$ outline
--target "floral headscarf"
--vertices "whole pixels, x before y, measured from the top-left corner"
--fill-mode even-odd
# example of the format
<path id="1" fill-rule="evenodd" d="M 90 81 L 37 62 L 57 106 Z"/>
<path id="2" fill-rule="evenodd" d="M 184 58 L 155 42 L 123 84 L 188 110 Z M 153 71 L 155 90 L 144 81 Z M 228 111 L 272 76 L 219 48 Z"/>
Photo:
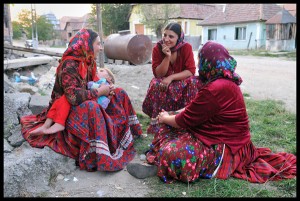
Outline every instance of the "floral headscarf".
<path id="1" fill-rule="evenodd" d="M 180 25 L 179 24 L 180 28 L 180 36 L 177 41 L 176 45 L 174 47 L 170 48 L 171 52 L 174 52 L 181 48 L 182 46 L 186 44 L 186 42 L 184 40 L 184 33 Z M 157 43 L 160 45 L 160 48 L 163 43 L 163 40 L 161 40 Z M 171 30 L 175 32 L 177 34 L 178 34 L 177 31 L 172 29 L 172 25 L 170 28 L 170 29 L 167 30 Z"/>
<path id="2" fill-rule="evenodd" d="M 85 29 L 81 29 L 71 38 L 68 47 L 64 53 L 61 60 L 60 64 L 61 64 L 66 60 L 69 59 L 80 61 L 81 63 L 79 67 L 79 73 L 84 80 L 86 76 L 88 71 L 91 71 L 92 75 L 92 78 L 94 78 L 96 74 L 96 62 L 94 57 L 93 42 L 89 32 Z M 58 69 L 57 67 L 57 73 L 60 68 L 61 65 L 59 65 Z"/>
<path id="3" fill-rule="evenodd" d="M 235 70 L 237 63 L 235 59 L 229 55 L 229 53 L 225 47 L 218 43 L 211 41 L 207 41 L 201 49 L 198 56 L 199 56 L 198 68 L 199 70 L 199 78 L 200 78 L 202 82 L 206 83 L 210 82 L 219 78 L 225 78 L 231 80 L 237 84 L 238 85 L 242 84 L 242 79 L 239 75 L 235 73 Z"/>

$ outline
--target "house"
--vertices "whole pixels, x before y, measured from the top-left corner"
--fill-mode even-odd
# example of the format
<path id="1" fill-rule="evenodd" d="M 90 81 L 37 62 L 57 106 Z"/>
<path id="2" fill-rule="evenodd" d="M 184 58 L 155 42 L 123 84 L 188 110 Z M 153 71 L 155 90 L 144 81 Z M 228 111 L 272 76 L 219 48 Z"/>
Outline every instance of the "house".
<path id="1" fill-rule="evenodd" d="M 206 16 L 214 12 L 218 9 L 218 6 L 211 4 L 171 4 L 176 6 L 175 7 L 176 12 L 175 12 L 170 15 L 169 22 L 175 22 L 180 23 L 185 34 L 185 40 L 191 44 L 194 50 L 197 50 L 199 46 L 202 39 L 202 27 L 196 25 L 200 21 L 198 20 L 203 20 Z M 139 6 L 139 4 L 132 4 L 132 9 L 131 14 L 129 18 L 130 31 L 134 34 L 134 33 L 148 35 L 152 41 L 157 42 L 158 38 L 154 32 L 143 24 L 141 22 L 141 16 Z M 149 4 L 150 7 L 153 4 Z"/>
<path id="2" fill-rule="evenodd" d="M 65 16 L 60 19 L 60 23 L 61 37 L 66 43 L 82 28 L 89 28 L 93 29 L 92 25 L 89 22 L 89 18 L 92 16 L 89 14 L 87 14 L 81 17 L 75 17 Z"/>
<path id="3" fill-rule="evenodd" d="M 296 47 L 296 18 L 288 11 L 284 9 L 280 11 L 274 16 L 266 21 L 266 30 L 267 36 L 266 45 L 266 49 L 272 51 L 294 51 Z"/>
<path id="4" fill-rule="evenodd" d="M 225 4 L 221 12 L 216 12 L 212 14 L 197 25 L 202 26 L 202 44 L 209 40 L 213 40 L 218 42 L 222 44 L 227 48 L 232 50 L 241 49 L 266 49 L 266 26 L 265 22 L 272 17 L 282 10 L 281 6 L 274 4 Z"/>

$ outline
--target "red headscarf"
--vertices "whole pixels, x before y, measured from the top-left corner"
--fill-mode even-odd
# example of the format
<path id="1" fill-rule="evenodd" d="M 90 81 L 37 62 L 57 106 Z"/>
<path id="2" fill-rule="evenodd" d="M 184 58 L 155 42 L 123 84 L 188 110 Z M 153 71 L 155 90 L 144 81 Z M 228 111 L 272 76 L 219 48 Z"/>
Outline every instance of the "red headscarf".
<path id="1" fill-rule="evenodd" d="M 91 68 L 92 76 L 93 80 L 96 74 L 96 62 L 94 57 L 93 42 L 91 38 L 90 34 L 87 30 L 83 28 L 74 35 L 70 40 L 68 47 L 64 53 L 61 60 L 60 64 L 57 68 L 57 72 L 61 69 L 61 65 L 65 60 L 69 59 L 76 60 L 81 62 L 79 68 L 79 73 L 83 79 L 85 79 L 88 71 L 89 66 Z"/>

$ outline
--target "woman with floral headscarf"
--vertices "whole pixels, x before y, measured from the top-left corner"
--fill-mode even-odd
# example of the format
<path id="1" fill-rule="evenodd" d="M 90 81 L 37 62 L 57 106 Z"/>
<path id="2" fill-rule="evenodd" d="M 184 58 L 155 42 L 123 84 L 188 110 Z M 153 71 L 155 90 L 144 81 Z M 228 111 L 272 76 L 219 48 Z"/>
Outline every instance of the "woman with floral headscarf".
<path id="1" fill-rule="evenodd" d="M 237 62 L 222 45 L 215 42 L 209 41 L 200 49 L 198 66 L 199 70 L 199 77 L 204 84 L 193 101 L 184 108 L 176 112 L 171 112 L 161 111 L 158 116 L 158 120 L 162 125 L 159 131 L 154 138 L 147 154 L 147 162 L 156 166 L 145 166 L 133 163 L 128 165 L 127 169 L 130 174 L 139 178 L 144 178 L 156 174 L 165 182 L 169 183 L 175 180 L 179 180 L 185 182 L 191 182 L 201 178 L 205 178 L 209 179 L 215 177 L 221 179 L 226 179 L 232 176 L 255 183 L 263 183 L 269 180 L 277 180 L 295 178 L 296 174 L 296 156 L 288 153 L 272 153 L 269 148 L 256 148 L 251 141 L 249 122 L 245 104 L 242 93 L 239 86 L 242 82 L 241 77 L 235 73 Z"/>
<path id="2" fill-rule="evenodd" d="M 184 33 L 179 23 L 169 23 L 164 30 L 163 37 L 156 45 L 153 49 L 152 56 L 152 69 L 154 77 L 151 81 L 145 98 L 142 107 L 142 111 L 149 116 L 152 120 L 147 130 L 147 133 L 154 134 L 158 131 L 157 116 L 162 109 L 169 111 L 174 111 L 184 107 L 194 98 L 201 84 L 200 80 L 195 76 L 194 76 L 196 69 L 194 57 L 191 45 L 184 41 Z"/>
<path id="3" fill-rule="evenodd" d="M 40 114 L 24 116 L 21 118 L 22 134 L 25 139 L 32 147 L 41 148 L 48 146 L 56 152 L 75 159 L 81 170 L 84 169 L 88 171 L 116 171 L 122 169 L 134 158 L 135 152 L 133 145 L 133 135 L 138 136 L 142 134 L 142 130 L 130 100 L 126 92 L 121 88 L 116 88 L 112 85 L 102 85 L 98 88 L 92 89 L 87 89 L 87 82 L 95 80 L 96 74 L 96 59 L 99 52 L 103 49 L 98 34 L 92 30 L 88 29 L 81 29 L 70 41 L 68 47 L 64 53 L 56 72 L 56 78 L 48 108 L 47 106 Z M 44 125 L 46 119 L 53 116 L 52 108 L 59 108 L 66 100 L 72 106 L 64 111 L 69 111 L 67 117 L 64 130 L 49 134 L 41 132 L 31 133 L 35 130 Z M 103 95 L 111 95 L 110 103 L 105 111 L 97 102 L 97 98 Z M 62 101 L 57 105 L 57 100 Z"/>

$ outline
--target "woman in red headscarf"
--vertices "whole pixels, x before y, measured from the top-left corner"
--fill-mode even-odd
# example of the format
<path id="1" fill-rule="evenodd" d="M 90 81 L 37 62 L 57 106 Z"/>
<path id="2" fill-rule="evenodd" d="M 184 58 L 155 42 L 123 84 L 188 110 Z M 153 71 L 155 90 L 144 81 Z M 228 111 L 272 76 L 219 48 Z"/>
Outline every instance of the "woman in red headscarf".
<path id="1" fill-rule="evenodd" d="M 70 41 L 67 49 L 64 53 L 56 72 L 56 78 L 48 108 L 47 106 L 40 114 L 21 117 L 22 134 L 25 139 L 32 147 L 41 148 L 48 146 L 56 152 L 75 159 L 81 169 L 89 171 L 116 171 L 122 169 L 133 159 L 136 152 L 133 147 L 133 136 L 138 136 L 142 134 L 142 130 L 130 100 L 126 92 L 121 88 L 115 88 L 112 86 L 103 85 L 99 88 L 93 89 L 87 89 L 87 82 L 94 81 L 96 74 L 96 58 L 102 48 L 100 38 L 97 33 L 89 29 L 81 29 Z M 68 114 L 64 130 L 50 134 L 46 134 L 42 132 L 38 132 L 33 135 L 30 133 L 42 126 L 49 117 L 50 109 L 59 100 L 64 96 L 71 106 Z M 109 106 L 105 110 L 96 102 L 99 96 L 112 94 Z"/>
<path id="2" fill-rule="evenodd" d="M 184 33 L 179 23 L 170 23 L 165 27 L 162 39 L 156 45 L 153 49 L 152 56 L 152 69 L 154 77 L 151 81 L 145 98 L 142 107 L 142 111 L 152 119 L 146 133 L 154 134 L 158 131 L 157 116 L 159 112 L 163 109 L 167 111 L 174 111 L 182 108 L 188 104 L 193 99 L 197 93 L 198 89 L 202 84 L 195 74 L 196 68 L 192 46 L 188 43 L 184 41 Z"/>
<path id="3" fill-rule="evenodd" d="M 151 144 L 150 149 L 146 155 L 148 163 L 156 165 L 154 166 L 145 166 L 133 163 L 128 165 L 127 169 L 130 174 L 139 178 L 144 178 L 156 174 L 165 182 L 169 183 L 175 180 L 187 182 L 191 182 L 201 178 L 205 178 L 209 179 L 215 177 L 221 179 L 226 179 L 232 176 L 252 182 L 257 183 L 263 183 L 269 180 L 277 180 L 295 178 L 296 174 L 296 156 L 292 154 L 282 152 L 273 154 L 269 148 L 256 148 L 251 141 L 249 122 L 243 95 L 239 86 L 242 82 L 241 77 L 235 73 L 237 62 L 222 45 L 215 42 L 209 41 L 204 45 L 199 53 L 199 77 L 204 84 L 202 88 L 198 91 L 197 96 L 184 108 L 175 112 L 167 112 L 162 110 L 158 116 L 158 122 L 162 124 L 161 128 L 156 134 Z"/>

